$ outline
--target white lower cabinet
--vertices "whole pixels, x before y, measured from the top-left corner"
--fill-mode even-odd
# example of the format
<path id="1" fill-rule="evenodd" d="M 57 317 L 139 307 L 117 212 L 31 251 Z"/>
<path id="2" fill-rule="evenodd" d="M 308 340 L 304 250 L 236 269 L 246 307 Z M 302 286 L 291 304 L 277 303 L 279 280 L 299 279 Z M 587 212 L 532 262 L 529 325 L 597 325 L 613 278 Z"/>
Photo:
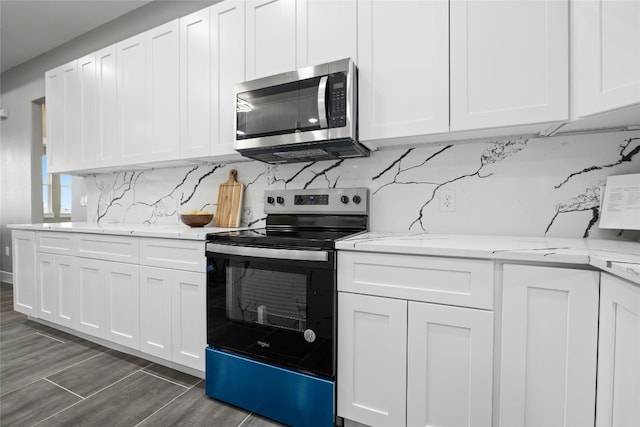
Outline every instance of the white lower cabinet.
<path id="1" fill-rule="evenodd" d="M 503 279 L 502 324 L 499 418 L 499 426 L 594 426 L 594 404 L 596 397 L 596 369 L 598 322 L 599 274 L 593 271 L 541 266 L 505 265 Z"/>
<path id="2" fill-rule="evenodd" d="M 488 311 L 340 292 L 338 299 L 339 330 L 338 335 L 338 416 L 370 426 L 423 426 L 428 425 L 479 426 L 491 426 L 492 413 L 493 313 Z"/>
<path id="3" fill-rule="evenodd" d="M 493 380 L 493 311 L 481 308 L 492 307 L 493 283 L 493 263 L 488 261 L 453 259 L 435 257 L 376 254 L 341 251 L 338 256 L 338 345 L 337 408 L 338 416 L 345 418 L 345 425 L 361 424 L 371 426 L 490 426 L 492 422 Z M 451 305 L 453 301 L 466 307 Z M 375 295 L 376 290 L 385 295 Z"/>
<path id="4" fill-rule="evenodd" d="M 78 318 L 77 329 L 88 334 L 136 349 L 140 349 L 139 302 L 139 289 L 138 266 L 134 264 L 129 264 L 93 259 L 78 258 L 77 279 L 79 290 Z"/>
<path id="5" fill-rule="evenodd" d="M 401 426 L 406 424 L 406 374 L 407 312 L 407 301 L 341 292 L 338 297 L 338 341 L 337 408 L 339 416 L 371 426 Z"/>
<path id="6" fill-rule="evenodd" d="M 140 306 L 141 338 L 141 351 L 203 371 L 206 342 L 206 273 L 182 271 L 156 267 L 140 266 Z"/>
<path id="7" fill-rule="evenodd" d="M 175 271 L 172 290 L 172 360 L 177 363 L 203 371 L 205 367 L 206 329 L 206 273 Z"/>
<path id="8" fill-rule="evenodd" d="M 492 421 L 493 323 L 493 313 L 489 311 L 415 302 L 408 302 L 407 376 L 407 426 L 490 426 Z"/>
<path id="9" fill-rule="evenodd" d="M 601 279 L 600 314 L 597 379 L 598 389 L 596 408 L 596 427 L 640 426 L 640 287 L 622 279 L 603 273 Z"/>
<path id="10" fill-rule="evenodd" d="M 59 325 L 187 367 L 203 372 L 206 343 L 206 273 L 205 242 L 176 239 L 146 238 L 98 234 L 13 230 L 12 238 L 14 253 L 14 310 Z"/>
<path id="11" fill-rule="evenodd" d="M 55 255 L 47 253 L 36 253 L 36 272 L 38 292 L 40 296 L 37 308 L 38 313 L 37 317 L 49 321 L 55 321 L 55 310 L 57 303 L 57 294 L 55 284 Z"/>
<path id="12" fill-rule="evenodd" d="M 37 279 L 35 253 L 36 233 L 32 231 L 12 230 L 12 237 L 13 269 L 14 293 L 14 310 L 23 314 L 35 317 L 38 317 L 37 300 L 38 291 L 37 286 Z"/>
<path id="13" fill-rule="evenodd" d="M 106 289 L 104 285 L 104 277 L 105 273 L 102 265 L 104 261 L 93 259 L 78 258 L 76 274 L 76 280 L 78 287 L 78 321 L 76 325 L 76 329 L 82 332 L 101 338 L 105 338 L 105 326 L 106 322 L 105 318 L 106 312 L 105 308 L 106 296 Z"/>
<path id="14" fill-rule="evenodd" d="M 171 282 L 172 278 L 168 270 L 156 267 L 140 266 L 140 315 L 141 337 L 141 350 L 155 356 L 170 360 L 172 355 L 171 340 L 172 336 L 171 325 L 172 318 L 170 314 L 172 301 Z"/>
<path id="15" fill-rule="evenodd" d="M 135 349 L 140 349 L 139 290 L 139 265 L 103 261 L 105 286 L 107 295 L 106 303 L 105 330 L 105 339 Z"/>
<path id="16" fill-rule="evenodd" d="M 69 327 L 74 327 L 76 319 L 77 299 L 76 283 L 74 275 L 75 265 L 75 258 L 70 256 L 36 252 L 36 271 L 38 292 L 40 296 L 38 304 L 37 317 L 46 320 Z"/>

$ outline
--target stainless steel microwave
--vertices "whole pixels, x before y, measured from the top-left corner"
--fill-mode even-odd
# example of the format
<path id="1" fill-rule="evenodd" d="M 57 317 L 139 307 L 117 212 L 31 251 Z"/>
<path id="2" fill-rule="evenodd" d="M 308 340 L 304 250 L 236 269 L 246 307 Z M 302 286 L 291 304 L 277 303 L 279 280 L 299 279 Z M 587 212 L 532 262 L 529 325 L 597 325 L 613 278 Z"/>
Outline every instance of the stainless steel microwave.
<path id="1" fill-rule="evenodd" d="M 235 148 L 241 155 L 268 163 L 287 163 L 369 156 L 369 150 L 358 142 L 357 79 L 357 69 L 351 59 L 344 59 L 250 81 L 235 85 L 236 105 Z"/>

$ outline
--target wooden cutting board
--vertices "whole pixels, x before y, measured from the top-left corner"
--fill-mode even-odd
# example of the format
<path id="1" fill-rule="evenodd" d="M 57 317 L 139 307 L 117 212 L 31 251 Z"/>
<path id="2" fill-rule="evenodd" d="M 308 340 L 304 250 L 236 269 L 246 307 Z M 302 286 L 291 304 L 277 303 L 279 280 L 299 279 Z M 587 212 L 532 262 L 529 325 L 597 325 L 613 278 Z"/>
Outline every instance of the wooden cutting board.
<path id="1" fill-rule="evenodd" d="M 244 186 L 237 181 L 237 170 L 233 169 L 230 171 L 228 181 L 220 185 L 214 223 L 216 227 L 239 227 L 242 205 Z"/>

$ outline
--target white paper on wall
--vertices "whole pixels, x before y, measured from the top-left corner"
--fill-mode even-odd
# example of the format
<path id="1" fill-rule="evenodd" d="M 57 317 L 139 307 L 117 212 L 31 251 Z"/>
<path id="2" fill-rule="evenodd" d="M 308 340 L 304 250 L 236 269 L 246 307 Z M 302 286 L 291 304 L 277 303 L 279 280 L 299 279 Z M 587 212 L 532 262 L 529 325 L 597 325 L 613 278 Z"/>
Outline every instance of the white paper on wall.
<path id="1" fill-rule="evenodd" d="M 609 176 L 607 179 L 604 197 L 601 209 L 602 215 L 599 226 L 601 228 L 628 229 L 640 230 L 640 174 L 630 174 L 628 175 Z"/>

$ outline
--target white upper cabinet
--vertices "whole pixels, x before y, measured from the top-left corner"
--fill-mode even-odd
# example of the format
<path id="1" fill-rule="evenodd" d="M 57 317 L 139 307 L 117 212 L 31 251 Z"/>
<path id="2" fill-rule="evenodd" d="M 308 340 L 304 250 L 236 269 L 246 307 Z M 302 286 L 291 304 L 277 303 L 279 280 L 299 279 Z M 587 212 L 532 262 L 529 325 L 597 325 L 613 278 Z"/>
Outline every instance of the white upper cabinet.
<path id="1" fill-rule="evenodd" d="M 246 0 L 246 79 L 250 80 L 296 69 L 296 0 Z"/>
<path id="2" fill-rule="evenodd" d="M 116 59 L 117 71 L 117 91 L 118 135 L 120 151 L 118 157 L 122 164 L 128 164 L 145 161 L 145 157 L 147 140 L 146 129 L 147 118 L 146 101 L 146 57 L 145 34 L 140 34 L 117 44 L 117 55 Z"/>
<path id="3" fill-rule="evenodd" d="M 117 165 L 120 160 L 121 144 L 118 135 L 117 102 L 116 53 L 116 45 L 112 45 L 95 53 L 96 70 L 97 98 L 97 135 L 95 136 L 96 152 L 96 164 L 98 167 L 105 166 L 112 166 Z"/>
<path id="4" fill-rule="evenodd" d="M 96 141 L 98 138 L 98 117 L 97 102 L 98 90 L 96 75 L 97 67 L 95 54 L 90 54 L 78 60 L 79 97 L 80 101 L 79 110 L 79 124 L 80 128 L 79 141 L 79 150 L 76 154 L 79 164 L 75 165 L 77 167 L 90 167 L 95 165 L 96 155 Z"/>
<path id="5" fill-rule="evenodd" d="M 209 155 L 211 150 L 211 107 L 210 88 L 211 84 L 210 39 L 210 9 L 206 8 L 180 19 L 180 158 L 188 158 Z"/>
<path id="6" fill-rule="evenodd" d="M 175 20 L 146 32 L 147 67 L 146 89 L 147 102 L 146 107 L 147 115 L 147 147 L 149 156 L 148 160 L 155 161 L 173 160 L 179 158 L 180 118 L 180 77 L 179 46 L 179 20 Z"/>
<path id="7" fill-rule="evenodd" d="M 240 156 L 234 151 L 236 110 L 234 88 L 234 84 L 245 80 L 245 57 L 242 53 L 245 48 L 245 2 L 241 0 L 227 0 L 210 7 L 211 25 L 211 101 L 212 143 L 211 154 L 218 156 L 225 155 Z"/>
<path id="8" fill-rule="evenodd" d="M 47 169 L 49 173 L 54 173 L 60 169 L 59 163 L 63 161 L 65 144 L 64 141 L 64 129 L 62 121 L 64 104 L 63 93 L 63 81 L 61 67 L 45 72 L 46 125 Z"/>
<path id="9" fill-rule="evenodd" d="M 152 161 L 174 160 L 178 158 L 180 133 L 179 126 L 180 109 L 179 102 L 179 21 L 175 20 L 117 44 L 117 56 L 116 60 L 118 72 L 117 88 L 118 110 L 118 124 L 122 164 L 144 163 Z"/>
<path id="10" fill-rule="evenodd" d="M 80 90 L 78 68 L 78 61 L 72 61 L 62 67 L 63 87 L 63 94 L 64 106 L 63 110 L 64 146 L 59 172 L 72 170 L 78 166 L 79 162 L 78 154 L 80 151 L 81 142 L 80 121 L 81 114 L 80 105 Z M 53 174 L 56 170 L 48 172 Z"/>
<path id="11" fill-rule="evenodd" d="M 78 71 L 78 61 L 74 60 L 46 73 L 47 136 L 47 160 L 49 173 L 58 173 L 72 170 L 79 165 L 78 153 L 80 152 L 80 89 Z"/>
<path id="12" fill-rule="evenodd" d="M 345 58 L 352 58 L 355 62 L 357 59 L 357 0 L 328 1 L 324 0 L 297 0 L 297 67 L 300 68 Z"/>
<path id="13" fill-rule="evenodd" d="M 569 34 L 568 0 L 483 1 L 479 0 L 450 0 L 451 106 L 451 131 L 467 130 L 522 125 L 526 124 L 560 122 L 568 119 L 568 38 Z M 542 130 L 549 126 L 540 125 Z"/>
<path id="14" fill-rule="evenodd" d="M 426 1 L 395 1 L 359 0 L 357 14 L 358 48 L 357 63 L 359 70 L 359 123 L 360 139 L 364 141 L 447 132 L 449 128 L 449 2 L 444 0 Z"/>
<path id="15" fill-rule="evenodd" d="M 640 3 L 636 0 L 582 0 L 572 2 L 572 80 L 572 118 L 578 118 L 635 104 L 640 103 Z M 636 122 L 640 121 L 636 116 Z"/>

